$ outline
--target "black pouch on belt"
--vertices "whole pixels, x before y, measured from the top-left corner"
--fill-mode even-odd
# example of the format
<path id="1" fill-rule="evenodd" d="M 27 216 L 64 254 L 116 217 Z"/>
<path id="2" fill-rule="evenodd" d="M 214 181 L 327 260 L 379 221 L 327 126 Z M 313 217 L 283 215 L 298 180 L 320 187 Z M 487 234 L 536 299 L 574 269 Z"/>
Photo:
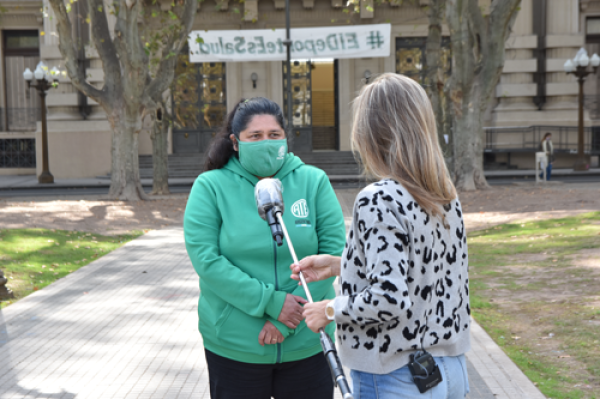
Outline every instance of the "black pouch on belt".
<path id="1" fill-rule="evenodd" d="M 410 371 L 414 381 L 418 388 L 420 393 L 424 393 L 439 384 L 442 380 L 442 376 L 440 371 L 431 354 L 424 352 L 418 352 L 410 356 L 410 361 L 408 365 L 409 371 Z"/>

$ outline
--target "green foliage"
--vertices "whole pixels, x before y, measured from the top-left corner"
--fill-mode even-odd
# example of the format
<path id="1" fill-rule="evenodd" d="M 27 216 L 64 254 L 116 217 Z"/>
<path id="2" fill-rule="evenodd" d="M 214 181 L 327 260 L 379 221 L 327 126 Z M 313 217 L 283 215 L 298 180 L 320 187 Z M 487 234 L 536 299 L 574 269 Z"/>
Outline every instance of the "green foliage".
<path id="1" fill-rule="evenodd" d="M 0 233 L 0 266 L 8 280 L 7 286 L 12 289 L 17 300 L 46 286 L 112 251 L 127 242 L 143 234 L 139 230 L 127 235 L 105 236 L 85 232 L 41 229 L 2 229 Z"/>

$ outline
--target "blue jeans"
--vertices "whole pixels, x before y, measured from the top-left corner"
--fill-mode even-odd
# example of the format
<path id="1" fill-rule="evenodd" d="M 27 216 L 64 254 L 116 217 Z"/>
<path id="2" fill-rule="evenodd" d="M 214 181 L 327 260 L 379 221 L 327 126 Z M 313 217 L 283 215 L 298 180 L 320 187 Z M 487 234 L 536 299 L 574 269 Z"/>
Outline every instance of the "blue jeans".
<path id="1" fill-rule="evenodd" d="M 553 164 L 549 163 L 546 168 L 546 180 L 550 180 L 551 179 L 552 169 L 552 165 Z M 540 173 L 540 178 L 543 178 L 543 172 Z"/>
<path id="2" fill-rule="evenodd" d="M 465 355 L 453 357 L 434 357 L 435 361 L 439 368 L 443 379 L 437 386 L 422 394 L 419 391 L 407 366 L 402 367 L 388 374 L 381 375 L 351 370 L 354 398 L 358 399 L 463 399 L 469 391 L 469 387 Z"/>

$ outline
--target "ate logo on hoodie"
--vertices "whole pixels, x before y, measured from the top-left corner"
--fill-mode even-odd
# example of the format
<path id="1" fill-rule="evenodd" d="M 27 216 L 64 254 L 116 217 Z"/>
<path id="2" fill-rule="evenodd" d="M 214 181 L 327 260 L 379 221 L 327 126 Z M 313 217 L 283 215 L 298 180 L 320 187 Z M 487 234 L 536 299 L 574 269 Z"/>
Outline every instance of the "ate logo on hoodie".
<path id="1" fill-rule="evenodd" d="M 298 218 L 304 218 L 308 217 L 309 213 L 309 211 L 306 200 L 305 199 L 301 199 L 297 201 L 291 206 L 291 211 L 294 216 Z"/>

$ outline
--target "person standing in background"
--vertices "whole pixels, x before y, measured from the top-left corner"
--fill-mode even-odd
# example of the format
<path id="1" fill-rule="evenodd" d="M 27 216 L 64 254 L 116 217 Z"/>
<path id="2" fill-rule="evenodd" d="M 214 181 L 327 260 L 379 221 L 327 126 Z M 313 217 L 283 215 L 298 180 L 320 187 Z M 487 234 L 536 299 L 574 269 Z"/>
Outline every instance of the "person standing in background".
<path id="1" fill-rule="evenodd" d="M 546 155 L 547 160 L 546 173 L 546 180 L 551 180 L 552 164 L 554 160 L 553 153 L 553 145 L 551 139 L 552 134 L 548 131 L 544 136 L 541 142 L 541 149 Z M 539 176 L 543 178 L 543 173 Z"/>

